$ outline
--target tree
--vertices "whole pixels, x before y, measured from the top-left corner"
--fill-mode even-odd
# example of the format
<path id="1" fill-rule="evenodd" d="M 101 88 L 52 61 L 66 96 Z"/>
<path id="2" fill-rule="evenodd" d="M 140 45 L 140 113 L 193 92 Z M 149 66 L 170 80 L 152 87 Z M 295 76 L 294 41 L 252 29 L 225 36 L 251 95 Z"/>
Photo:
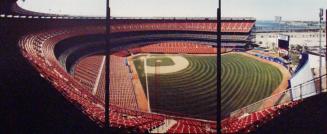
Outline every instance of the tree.
<path id="1" fill-rule="evenodd" d="M 303 51 L 302 50 L 302 46 L 300 45 L 296 45 L 295 49 L 299 52 Z"/>

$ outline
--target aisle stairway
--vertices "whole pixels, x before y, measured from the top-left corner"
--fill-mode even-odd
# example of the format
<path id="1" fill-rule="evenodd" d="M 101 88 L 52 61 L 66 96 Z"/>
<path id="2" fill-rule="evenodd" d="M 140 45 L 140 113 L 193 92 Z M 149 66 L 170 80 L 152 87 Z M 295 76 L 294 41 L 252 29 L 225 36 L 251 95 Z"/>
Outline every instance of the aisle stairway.
<path id="1" fill-rule="evenodd" d="M 152 130 L 151 133 L 167 133 L 168 130 L 177 123 L 177 121 L 172 119 L 165 119 L 164 122 L 165 123 L 160 126 Z"/>

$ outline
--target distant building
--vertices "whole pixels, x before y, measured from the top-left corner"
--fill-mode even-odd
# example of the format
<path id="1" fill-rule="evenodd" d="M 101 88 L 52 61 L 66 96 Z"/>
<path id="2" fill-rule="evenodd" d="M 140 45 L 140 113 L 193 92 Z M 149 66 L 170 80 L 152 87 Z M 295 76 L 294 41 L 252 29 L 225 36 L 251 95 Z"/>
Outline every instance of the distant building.
<path id="1" fill-rule="evenodd" d="M 280 23 L 282 21 L 282 17 L 280 16 L 275 16 L 275 21 L 276 23 Z"/>
<path id="2" fill-rule="evenodd" d="M 290 37 L 290 46 L 296 46 L 296 45 L 312 47 L 317 46 L 315 47 L 319 46 L 319 32 L 317 31 L 309 31 L 305 32 L 303 31 L 301 32 L 274 32 L 260 33 L 256 33 L 255 43 L 262 47 L 268 48 L 272 49 L 277 47 L 277 38 L 279 34 L 283 34 L 291 36 Z M 325 29 L 322 34 L 322 44 L 325 44 L 326 40 L 326 34 Z"/>

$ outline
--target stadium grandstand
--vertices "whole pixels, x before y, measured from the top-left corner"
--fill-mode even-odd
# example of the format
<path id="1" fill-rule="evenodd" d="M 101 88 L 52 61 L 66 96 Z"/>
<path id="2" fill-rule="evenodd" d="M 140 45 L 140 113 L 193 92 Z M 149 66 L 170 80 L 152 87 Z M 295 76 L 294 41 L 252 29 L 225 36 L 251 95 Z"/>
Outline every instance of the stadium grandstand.
<path id="1" fill-rule="evenodd" d="M 110 132 L 118 133 L 261 133 L 278 132 L 282 133 L 307 132 L 326 132 L 327 126 L 320 123 L 325 121 L 326 108 L 324 104 L 326 88 L 322 81 L 326 81 L 326 75 L 321 75 L 310 80 L 299 82 L 298 78 L 312 78 L 307 71 L 310 58 L 304 53 L 293 74 L 288 71 L 287 63 L 282 59 L 259 49 L 253 49 L 255 36 L 253 32 L 256 20 L 252 18 L 221 18 L 221 49 L 217 49 L 217 18 L 155 18 L 111 17 L 110 22 L 110 34 L 106 36 L 106 17 L 90 17 L 52 14 L 35 12 L 23 9 L 16 4 L 16 0 L 2 0 L 0 4 L 0 51 L 1 55 L 0 66 L 1 70 L 0 85 L 0 118 L 1 122 L 0 133 L 102 133 L 108 123 Z M 222 71 L 222 87 L 217 88 L 217 71 Z M 222 109 L 218 110 L 217 106 L 220 101 L 216 97 L 218 90 L 222 92 Z M 222 64 L 217 65 L 217 54 L 221 56 Z M 106 88 L 109 84 L 109 97 L 106 98 Z M 106 84 L 106 78 L 110 78 L 110 83 Z M 217 121 L 217 115 L 224 119 Z M 223 70 L 216 70 L 218 65 Z M 245 92 L 241 89 L 252 89 Z M 112 48 L 107 52 L 108 45 Z M 263 74 L 251 73 L 256 71 Z M 110 103 L 105 103 L 108 98 Z M 104 108 L 108 105 L 109 109 Z"/>
<path id="2" fill-rule="evenodd" d="M 222 44 L 222 48 L 227 48 L 231 49 L 240 50 L 252 49 L 255 45 L 253 41 L 255 39 L 255 35 L 252 33 L 255 26 L 255 19 L 253 18 L 222 18 L 221 34 L 222 34 L 221 40 Z"/>
<path id="3" fill-rule="evenodd" d="M 34 67 L 39 72 L 41 76 L 48 80 L 51 84 L 69 100 L 79 106 L 79 108 L 95 122 L 102 126 L 104 122 L 104 75 L 103 66 L 104 60 L 103 55 L 104 45 L 103 38 L 101 34 L 105 29 L 100 26 L 91 26 L 89 27 L 76 27 L 68 29 L 63 29 L 57 28 L 53 30 L 43 31 L 25 36 L 19 40 L 19 44 L 22 54 Z M 172 131 L 177 133 L 182 132 L 191 133 L 214 132 L 215 122 L 186 118 L 165 114 L 148 113 L 148 111 L 141 111 L 137 102 L 133 87 L 131 71 L 127 65 L 125 56 L 130 55 L 129 52 L 136 54 L 136 51 L 170 53 L 203 53 L 204 50 L 212 50 L 208 52 L 215 53 L 213 46 L 203 47 L 199 47 L 200 49 L 193 50 L 196 45 L 189 45 L 196 40 L 196 44 L 200 42 L 210 43 L 210 35 L 200 35 L 184 33 L 178 34 L 174 33 L 173 36 L 168 33 L 150 34 L 145 31 L 160 30 L 170 23 L 166 22 L 160 25 L 151 23 L 152 20 L 141 20 L 145 23 L 143 29 L 144 33 L 140 35 L 133 33 L 128 37 L 128 34 L 116 35 L 119 37 L 112 36 L 112 45 L 117 44 L 116 51 L 110 58 L 110 75 L 111 79 L 110 84 L 110 101 L 112 106 L 110 108 L 110 122 L 111 127 L 128 128 L 141 132 L 150 132 L 157 129 L 163 129 L 160 131 L 168 132 Z M 137 45 L 173 40 L 178 40 L 178 38 L 183 39 L 191 39 L 191 42 L 184 43 L 175 43 L 161 49 L 162 45 L 150 47 L 135 49 Z M 119 25 L 115 28 L 112 28 L 113 33 L 127 32 L 127 28 L 134 31 L 134 28 L 141 27 L 140 31 L 142 31 L 142 23 L 137 25 L 129 24 Z M 173 25 L 185 25 L 188 23 L 172 23 L 170 29 L 186 30 Z M 134 49 L 126 51 L 129 45 L 133 45 Z M 149 40 L 139 40 L 145 36 L 149 36 Z M 95 54 L 99 56 L 88 58 L 88 55 L 93 55 Z M 196 31 L 201 29 L 194 28 L 186 29 Z M 73 78 L 67 70 L 74 73 Z M 77 60 L 81 61 L 73 68 Z M 85 35 L 91 35 L 91 37 L 85 37 Z M 127 44 L 123 47 L 121 44 Z M 118 20 L 123 22 L 126 20 Z M 190 129 L 182 129 L 186 127 Z M 87 57 L 85 59 L 80 57 Z M 170 48 L 175 50 L 174 52 Z"/>
<path id="4" fill-rule="evenodd" d="M 0 23 L 1 29 L 1 59 L 2 76 L 1 93 L 3 101 L 1 101 L 1 120 L 4 125 L 0 130 L 5 133 L 22 133 L 26 132 L 47 133 L 75 133 L 79 132 L 88 133 L 95 133 L 102 132 L 105 122 L 105 75 L 107 71 L 105 65 L 106 59 L 105 44 L 105 17 L 90 17 L 48 14 L 24 10 L 17 5 L 15 0 L 1 1 Z M 111 132 L 125 133 L 216 133 L 217 123 L 216 119 L 217 113 L 216 86 L 215 59 L 213 55 L 217 54 L 216 41 L 216 31 L 217 27 L 215 18 L 121 18 L 117 17 L 112 19 L 110 44 L 112 48 L 110 58 L 110 111 L 109 118 Z M 133 66 L 136 61 L 128 57 L 141 55 L 145 53 L 180 55 L 171 58 L 174 64 L 176 59 L 186 59 L 191 66 L 183 74 L 198 77 L 198 83 L 187 85 L 189 78 L 182 81 L 186 86 L 177 91 L 173 101 L 155 94 L 149 94 L 145 95 L 144 84 L 140 81 L 139 68 Z M 227 33 L 249 33 L 254 24 L 253 20 L 251 25 L 246 21 L 231 20 L 224 30 Z M 226 42 L 237 40 L 236 42 L 244 42 L 245 37 L 226 36 Z M 172 83 L 171 78 L 179 79 L 177 74 L 166 77 L 160 76 L 162 82 Z M 187 92 L 182 90 L 201 84 L 206 84 L 205 80 L 210 78 L 210 86 L 193 88 Z M 157 74 L 153 77 L 149 77 L 149 81 L 156 83 L 149 88 L 157 88 Z M 148 96 L 151 100 L 151 107 L 144 106 Z M 155 99 L 163 99 L 168 102 L 164 105 Z M 208 73 L 209 67 L 212 75 L 204 77 L 202 73 Z M 172 103 L 176 103 L 176 107 L 166 107 Z M 160 82 L 162 89 L 172 87 L 166 87 Z M 200 109 L 192 110 L 194 106 Z M 203 56 L 195 57 L 198 53 Z M 211 89 L 204 92 L 205 88 Z M 183 96 L 183 99 L 175 99 Z M 164 69 L 159 70 L 162 74 Z"/>

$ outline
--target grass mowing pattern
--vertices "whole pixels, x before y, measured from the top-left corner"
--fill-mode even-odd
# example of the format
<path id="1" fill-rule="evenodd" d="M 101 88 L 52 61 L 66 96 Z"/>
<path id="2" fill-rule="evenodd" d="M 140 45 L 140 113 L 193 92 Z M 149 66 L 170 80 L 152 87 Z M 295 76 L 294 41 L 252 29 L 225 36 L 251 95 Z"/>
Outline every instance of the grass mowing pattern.
<path id="1" fill-rule="evenodd" d="M 166 74 L 157 75 L 156 77 L 160 80 L 159 88 L 155 89 L 155 76 L 148 74 L 149 85 L 149 89 L 151 110 L 154 112 L 169 114 L 171 113 L 178 114 L 183 114 L 183 116 L 187 116 L 195 118 L 200 118 L 204 119 L 215 120 L 217 115 L 216 113 L 217 111 L 217 99 L 216 95 L 217 91 L 217 85 L 216 81 L 217 77 L 216 62 L 216 56 L 186 56 L 185 58 L 190 62 L 189 66 L 182 70 L 177 72 Z M 142 84 L 145 90 L 145 78 L 144 74 L 143 61 L 139 59 L 133 60 L 137 70 Z"/>
<path id="2" fill-rule="evenodd" d="M 281 82 L 282 78 L 282 74 L 279 69 L 273 66 L 266 63 L 261 62 L 255 59 L 251 58 L 238 54 L 230 54 L 226 55 L 222 55 L 222 74 L 221 79 L 222 77 L 221 98 L 221 116 L 224 117 L 231 112 L 260 100 L 271 95 L 273 91 Z"/>

